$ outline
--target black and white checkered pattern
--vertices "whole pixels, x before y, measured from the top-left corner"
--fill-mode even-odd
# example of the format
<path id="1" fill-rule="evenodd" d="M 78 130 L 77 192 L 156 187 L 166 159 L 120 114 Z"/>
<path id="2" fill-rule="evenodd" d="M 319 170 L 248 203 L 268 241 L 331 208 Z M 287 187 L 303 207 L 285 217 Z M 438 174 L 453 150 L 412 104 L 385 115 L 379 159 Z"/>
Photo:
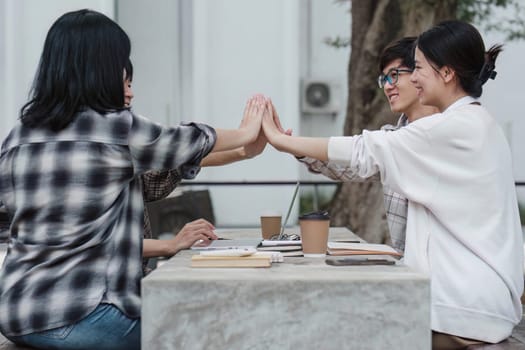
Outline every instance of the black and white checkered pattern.
<path id="1" fill-rule="evenodd" d="M 0 201 L 0 244 L 3 243 L 7 242 L 9 234 L 9 228 L 10 220 L 8 215 L 5 209 L 5 207 Z"/>
<path id="2" fill-rule="evenodd" d="M 384 202 L 387 218 L 388 225 L 392 243 L 392 247 L 402 254 L 404 253 L 406 234 L 406 224 L 407 218 L 408 202 L 406 198 L 384 186 Z M 297 160 L 305 164 L 310 172 L 322 174 L 332 179 L 343 182 L 358 181 L 363 181 L 367 180 L 358 176 L 358 174 L 349 167 L 342 166 L 336 163 L 320 161 L 312 158 L 304 157 Z M 408 120 L 405 115 L 401 115 L 396 125 L 385 125 L 380 129 L 390 131 L 396 130 L 408 124 Z"/>
<path id="3" fill-rule="evenodd" d="M 87 315 L 101 302 L 113 303 L 128 316 L 134 318 L 140 317 L 140 280 L 142 276 L 142 247 L 144 216 L 144 203 L 140 175 L 150 170 L 178 169 L 183 178 L 192 178 L 198 173 L 200 160 L 212 150 L 216 139 L 215 130 L 205 125 L 192 123 L 166 128 L 127 111 L 102 115 L 90 110 L 78 114 L 67 128 L 57 133 L 40 129 L 31 129 L 18 124 L 4 141 L 0 155 L 0 199 L 11 218 L 9 248 L 0 276 L 0 329 L 5 335 L 20 335 L 71 324 Z"/>
<path id="4" fill-rule="evenodd" d="M 163 171 L 150 171 L 141 175 L 141 179 L 143 188 L 143 193 L 144 201 L 147 202 L 157 201 L 166 197 L 174 190 L 182 178 L 177 170 L 165 170 Z M 153 238 L 150 220 L 148 212 L 145 207 L 144 212 L 144 238 L 149 239 Z M 147 274 L 152 270 L 147 267 L 149 259 L 143 258 L 143 270 L 145 276 Z"/>

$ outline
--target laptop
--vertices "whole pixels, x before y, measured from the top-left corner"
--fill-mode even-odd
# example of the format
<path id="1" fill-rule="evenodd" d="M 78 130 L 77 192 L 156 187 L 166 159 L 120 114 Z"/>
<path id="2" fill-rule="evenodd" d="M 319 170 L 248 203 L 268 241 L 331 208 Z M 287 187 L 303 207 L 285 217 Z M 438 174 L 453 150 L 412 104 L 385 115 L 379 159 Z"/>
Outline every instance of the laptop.
<path id="1" fill-rule="evenodd" d="M 217 250 L 234 249 L 257 248 L 261 242 L 263 238 L 237 238 L 235 239 L 227 239 L 209 240 L 205 241 L 201 240 L 196 242 L 191 248 L 193 250 Z"/>

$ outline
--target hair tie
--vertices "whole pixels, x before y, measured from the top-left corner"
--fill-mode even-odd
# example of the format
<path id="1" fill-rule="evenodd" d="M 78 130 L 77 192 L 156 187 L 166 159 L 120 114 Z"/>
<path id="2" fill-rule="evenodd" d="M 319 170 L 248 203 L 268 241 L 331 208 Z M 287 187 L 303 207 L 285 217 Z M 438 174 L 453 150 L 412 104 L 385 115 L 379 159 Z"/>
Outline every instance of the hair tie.
<path id="1" fill-rule="evenodd" d="M 494 80 L 497 74 L 498 73 L 494 70 L 495 68 L 494 63 L 492 62 L 485 62 L 483 65 L 478 77 L 478 81 L 479 79 L 483 85 L 489 78 L 493 80 Z"/>

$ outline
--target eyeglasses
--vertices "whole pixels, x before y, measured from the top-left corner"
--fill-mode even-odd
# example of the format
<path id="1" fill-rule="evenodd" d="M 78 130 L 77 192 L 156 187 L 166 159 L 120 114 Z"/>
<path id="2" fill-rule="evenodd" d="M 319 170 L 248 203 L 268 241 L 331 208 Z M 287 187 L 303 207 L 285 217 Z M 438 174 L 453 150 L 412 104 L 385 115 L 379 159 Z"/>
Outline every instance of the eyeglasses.
<path id="1" fill-rule="evenodd" d="M 386 82 L 388 82 L 392 86 L 397 84 L 400 73 L 412 73 L 412 70 L 408 69 L 396 68 L 392 68 L 386 73 L 388 74 L 380 74 L 377 81 L 378 85 L 381 89 L 385 86 Z"/>

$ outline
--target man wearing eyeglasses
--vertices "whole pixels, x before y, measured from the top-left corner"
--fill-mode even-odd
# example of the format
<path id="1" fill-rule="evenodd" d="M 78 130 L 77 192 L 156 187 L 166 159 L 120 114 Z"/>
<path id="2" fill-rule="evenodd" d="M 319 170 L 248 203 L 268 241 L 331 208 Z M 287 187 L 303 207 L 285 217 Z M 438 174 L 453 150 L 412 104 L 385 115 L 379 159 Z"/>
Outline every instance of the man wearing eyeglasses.
<path id="1" fill-rule="evenodd" d="M 416 37 L 406 37 L 392 43 L 384 49 L 380 57 L 378 84 L 387 98 L 392 112 L 402 113 L 396 125 L 385 125 L 380 129 L 389 131 L 396 130 L 418 119 L 439 112 L 434 107 L 424 106 L 419 103 L 416 89 L 410 81 L 410 76 L 414 68 L 413 48 Z M 384 185 L 384 202 L 392 245 L 400 253 L 404 252 L 406 230 L 407 202 L 408 200 Z M 344 181 L 364 181 L 350 172 L 346 168 L 334 163 L 320 161 L 312 158 L 304 157 L 299 159 L 312 173 L 320 173 L 335 180 Z"/>

